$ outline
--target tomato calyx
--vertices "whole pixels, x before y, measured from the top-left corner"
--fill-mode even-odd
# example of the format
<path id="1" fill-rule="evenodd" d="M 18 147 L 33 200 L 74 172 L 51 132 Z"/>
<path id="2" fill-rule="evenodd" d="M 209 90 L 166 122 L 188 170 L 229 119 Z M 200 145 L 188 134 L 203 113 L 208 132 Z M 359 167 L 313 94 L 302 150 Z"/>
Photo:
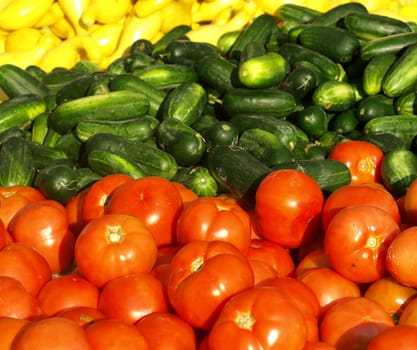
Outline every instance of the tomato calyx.
<path id="1" fill-rule="evenodd" d="M 117 225 L 118 226 L 106 226 L 106 236 L 108 243 L 112 244 L 116 244 L 121 242 L 125 239 L 126 235 L 126 231 L 125 233 L 124 230 L 122 230 L 121 226 Z"/>
<path id="2" fill-rule="evenodd" d="M 204 264 L 204 259 L 202 257 L 198 257 L 197 259 L 192 262 L 190 267 L 192 272 L 197 272 L 201 270 Z"/>
<path id="3" fill-rule="evenodd" d="M 254 318 L 250 312 L 249 311 L 241 312 L 239 311 L 235 319 L 236 324 L 242 329 L 248 330 L 252 330 L 254 325 L 256 322 Z"/>

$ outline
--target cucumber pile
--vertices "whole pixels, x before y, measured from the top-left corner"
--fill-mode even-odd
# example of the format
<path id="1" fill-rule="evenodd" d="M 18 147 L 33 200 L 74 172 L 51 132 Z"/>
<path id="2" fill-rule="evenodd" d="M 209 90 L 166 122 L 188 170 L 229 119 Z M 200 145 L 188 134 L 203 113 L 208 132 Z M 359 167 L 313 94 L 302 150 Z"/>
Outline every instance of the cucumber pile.
<path id="1" fill-rule="evenodd" d="M 226 33 L 220 37 L 217 46 L 207 43 L 190 41 L 185 26 L 177 26 L 155 43 L 140 39 L 133 43 L 127 52 L 102 71 L 92 62 L 80 61 L 71 69 L 57 67 L 48 73 L 33 65 L 23 69 L 11 64 L 0 65 L 0 86 L 7 98 L 0 105 L 0 186 L 25 185 L 35 186 L 50 198 L 66 203 L 71 197 L 103 176 L 121 172 L 134 177 L 159 176 L 182 183 L 202 196 L 211 196 L 226 191 L 243 198 L 251 199 L 260 180 L 273 169 L 294 168 L 306 172 L 317 181 L 326 193 L 351 182 L 347 165 L 326 158 L 333 146 L 346 140 L 362 140 L 376 144 L 391 159 L 384 167 L 384 180 L 399 174 L 402 167 L 416 166 L 417 128 L 417 33 L 415 24 L 370 13 L 364 5 L 353 2 L 340 5 L 324 13 L 289 3 L 281 6 L 275 16 L 263 13 L 244 29 Z M 406 184 L 396 190 L 396 196 L 405 190 Z M 405 159 L 407 164 L 400 164 L 396 159 Z"/>

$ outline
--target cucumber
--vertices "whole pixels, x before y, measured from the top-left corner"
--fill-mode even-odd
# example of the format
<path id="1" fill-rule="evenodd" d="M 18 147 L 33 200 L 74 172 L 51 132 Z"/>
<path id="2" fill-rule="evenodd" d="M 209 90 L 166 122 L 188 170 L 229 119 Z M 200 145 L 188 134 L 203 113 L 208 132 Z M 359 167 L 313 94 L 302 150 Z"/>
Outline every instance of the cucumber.
<path id="1" fill-rule="evenodd" d="M 201 134 L 185 123 L 176 119 L 168 119 L 161 121 L 156 130 L 156 141 L 159 147 L 170 154 L 174 157 L 178 165 L 185 166 L 197 165 L 200 161 L 205 153 L 206 147 L 205 141 Z"/>
<path id="2" fill-rule="evenodd" d="M 152 138 L 159 123 L 158 119 L 149 115 L 145 115 L 125 120 L 117 121 L 112 120 L 106 121 L 94 121 L 82 120 L 76 124 L 74 132 L 78 139 L 83 142 L 87 141 L 92 136 L 97 133 L 105 133 L 117 135 L 134 141 L 146 141 Z"/>
<path id="3" fill-rule="evenodd" d="M 328 119 L 327 112 L 322 107 L 314 105 L 306 106 L 303 110 L 296 112 L 293 118 L 294 123 L 306 133 L 310 141 L 316 140 L 328 130 Z"/>
<path id="4" fill-rule="evenodd" d="M 48 125 L 49 113 L 45 112 L 39 115 L 32 121 L 30 129 L 31 141 L 32 142 L 40 144 L 43 144 L 44 141 L 48 131 Z"/>
<path id="5" fill-rule="evenodd" d="M 251 115 L 255 114 L 272 116 L 276 118 L 283 118 L 289 115 L 295 111 L 297 107 L 297 103 L 294 96 L 292 94 L 278 88 L 272 89 L 262 89 L 236 88 L 227 92 L 223 95 L 222 104 L 223 111 L 230 117 L 241 115 Z"/>
<path id="6" fill-rule="evenodd" d="M 219 145 L 214 147 L 208 152 L 207 161 L 207 166 L 211 174 L 215 178 L 221 189 L 227 191 L 235 196 L 253 204 L 257 187 L 264 177 L 271 172 L 271 169 L 247 151 L 238 146 L 233 146 Z"/>
<path id="7" fill-rule="evenodd" d="M 357 109 L 357 117 L 360 122 L 365 123 L 370 120 L 376 117 L 387 115 L 392 115 L 396 113 L 394 103 L 394 99 L 382 94 L 373 95 L 367 96 L 358 102 Z"/>
<path id="8" fill-rule="evenodd" d="M 137 52 L 135 53 L 131 53 L 125 56 L 124 61 L 124 70 L 128 73 L 132 73 L 135 69 L 147 66 L 149 66 L 156 63 L 156 60 L 150 55 L 143 52 Z"/>
<path id="9" fill-rule="evenodd" d="M 396 113 L 399 114 L 407 115 L 408 114 L 413 115 L 417 115 L 417 91 L 413 91 L 402 95 L 395 99 L 394 106 L 395 104 L 395 112 L 390 114 L 394 114 Z"/>
<path id="10" fill-rule="evenodd" d="M 78 193 L 85 189 L 89 187 L 102 178 L 102 176 L 93 171 L 90 167 L 82 167 L 80 168 L 76 168 L 76 173 L 77 193 Z"/>
<path id="11" fill-rule="evenodd" d="M 243 29 L 239 29 L 235 30 L 227 31 L 221 34 L 217 41 L 216 46 L 219 51 L 219 52 L 222 57 L 226 57 L 228 56 L 231 49 L 231 48 L 237 39 Z"/>
<path id="12" fill-rule="evenodd" d="M 302 23 L 306 23 L 310 22 L 323 13 L 307 6 L 300 5 L 293 3 L 284 3 L 279 6 L 275 13 L 279 20 L 284 22 L 291 21 L 296 21 Z"/>
<path id="13" fill-rule="evenodd" d="M 33 159 L 33 165 L 37 172 L 46 167 L 53 162 L 59 160 L 65 159 L 69 159 L 66 153 L 62 150 L 57 148 L 44 145 L 35 143 L 30 143 L 31 150 Z"/>
<path id="14" fill-rule="evenodd" d="M 20 127 L 25 128 L 29 127 L 32 121 L 41 114 L 45 113 L 47 108 L 45 99 L 37 94 L 24 94 L 6 100 L 0 103 L 0 131 L 3 131 L 11 127 Z"/>
<path id="15" fill-rule="evenodd" d="M 371 133 L 363 134 L 358 140 L 366 141 L 372 143 L 377 146 L 382 150 L 384 154 L 394 150 L 408 149 L 408 146 L 403 139 L 389 132 L 382 132 L 378 133 Z"/>
<path id="16" fill-rule="evenodd" d="M 374 57 L 369 60 L 363 71 L 362 76 L 362 87 L 365 93 L 369 95 L 373 95 L 378 94 L 382 92 L 382 83 L 385 75 L 391 66 L 393 65 L 397 58 L 396 54 L 390 53 L 386 53 Z"/>
<path id="17" fill-rule="evenodd" d="M 20 137 L 26 139 L 26 140 L 31 142 L 31 138 L 32 136 L 30 131 L 19 127 L 12 127 L 0 132 L 0 146 L 8 139 L 11 137 Z"/>
<path id="18" fill-rule="evenodd" d="M 82 120 L 125 120 L 146 114 L 149 110 L 149 100 L 144 93 L 127 91 L 113 91 L 103 95 L 87 96 L 66 102 L 59 105 L 52 111 L 49 122 L 50 127 L 59 133 L 63 134 L 75 128 L 76 124 Z"/>
<path id="19" fill-rule="evenodd" d="M 200 165 L 196 166 L 183 167 L 179 168 L 176 174 L 171 180 L 178 182 L 182 184 L 186 187 L 190 189 L 199 197 L 208 197 L 217 196 L 219 188 L 217 182 L 210 172 L 207 167 Z"/>
<path id="20" fill-rule="evenodd" d="M 113 75 L 104 72 L 100 72 L 93 75 L 89 86 L 86 95 L 88 96 L 101 95 L 106 94 L 110 92 L 110 88 L 109 86 L 110 82 L 113 78 Z"/>
<path id="21" fill-rule="evenodd" d="M 265 44 L 260 41 L 252 41 L 248 43 L 243 47 L 243 48 L 239 58 L 238 64 L 241 65 L 246 61 L 250 59 L 258 57 L 266 54 L 267 52 L 267 48 L 266 50 Z"/>
<path id="22" fill-rule="evenodd" d="M 46 75 L 42 81 L 49 88 L 50 92 L 54 94 L 67 83 L 70 82 L 78 77 L 86 75 L 87 73 L 70 69 L 57 67 L 55 68 Z"/>
<path id="23" fill-rule="evenodd" d="M 414 44 L 407 47 L 406 49 L 390 67 L 386 74 L 384 76 L 382 83 L 382 90 L 388 97 L 397 97 L 414 90 L 417 86 L 417 66 L 415 63 L 417 59 L 417 44 Z"/>
<path id="24" fill-rule="evenodd" d="M 286 76 L 282 82 L 278 86 L 279 88 L 289 92 L 299 101 L 303 100 L 307 96 L 319 85 L 321 79 L 317 77 L 317 72 L 310 68 L 302 66 L 298 66 L 293 68 Z"/>
<path id="25" fill-rule="evenodd" d="M 144 38 L 139 38 L 133 42 L 129 50 L 129 54 L 140 53 L 145 53 L 149 55 L 151 55 L 154 48 L 154 47 L 153 43 L 149 40 Z"/>
<path id="26" fill-rule="evenodd" d="M 352 61 L 360 52 L 360 43 L 358 38 L 351 32 L 343 28 L 315 25 L 307 26 L 303 28 L 298 36 L 299 43 L 305 47 L 306 47 L 322 54 L 328 57 L 335 62 L 341 63 L 345 64 Z"/>
<path id="27" fill-rule="evenodd" d="M 317 16 L 312 20 L 309 23 L 316 25 L 320 25 L 333 26 L 339 25 L 343 23 L 346 16 L 353 13 L 368 13 L 367 7 L 363 4 L 359 2 L 352 1 L 350 2 L 344 3 L 337 5 L 322 13 L 321 15 Z"/>
<path id="28" fill-rule="evenodd" d="M 394 18 L 372 13 L 349 13 L 344 19 L 344 26 L 353 34 L 357 37 L 366 40 L 371 40 L 399 33 L 408 33 L 412 31 L 409 25 L 404 21 Z"/>
<path id="29" fill-rule="evenodd" d="M 186 37 L 186 34 L 192 29 L 190 25 L 185 24 L 181 24 L 174 27 L 167 32 L 153 44 L 152 54 L 151 52 L 152 57 L 159 58 L 160 54 L 166 49 L 166 47 L 170 42 Z"/>
<path id="30" fill-rule="evenodd" d="M 328 131 L 333 131 L 337 133 L 344 134 L 348 134 L 353 132 L 358 131 L 360 123 L 357 116 L 357 112 L 356 108 L 353 108 L 336 114 L 335 116 L 331 117 L 328 123 Z"/>
<path id="31" fill-rule="evenodd" d="M 4 64 L 0 66 L 0 89 L 10 98 L 16 97 L 21 95 L 32 94 L 44 97 L 51 93 L 50 92 L 49 88 L 40 80 L 36 77 L 25 70 L 13 64 Z"/>
<path id="32" fill-rule="evenodd" d="M 68 101 L 80 98 L 86 96 L 88 92 L 91 82 L 93 78 L 93 74 L 84 74 L 79 76 L 72 80 L 64 84 L 59 88 L 57 90 L 55 94 L 55 100 L 58 105 Z"/>
<path id="33" fill-rule="evenodd" d="M 76 163 L 79 159 L 81 154 L 83 143 L 83 142 L 78 139 L 74 133 L 74 132 L 70 131 L 70 132 L 60 136 L 56 142 L 54 148 L 60 150 L 61 150 L 65 153 L 68 158 L 74 160 Z"/>
<path id="34" fill-rule="evenodd" d="M 201 115 L 208 100 L 208 96 L 207 92 L 203 86 L 196 82 L 185 82 L 170 91 L 161 104 L 159 112 L 162 120 L 174 119 L 182 122 L 185 124 L 190 125 L 196 121 Z"/>
<path id="35" fill-rule="evenodd" d="M 6 139 L 0 146 L 0 187 L 20 186 L 32 186 L 35 175 L 35 168 L 33 162 L 33 157 L 30 144 L 25 138 L 18 136 L 13 136 Z"/>
<path id="36" fill-rule="evenodd" d="M 344 111 L 354 107 L 358 100 L 356 88 L 351 83 L 332 80 L 324 82 L 317 87 L 314 91 L 312 95 L 312 101 L 314 105 L 321 107 L 326 111 L 337 112 Z"/>
<path id="37" fill-rule="evenodd" d="M 207 149 L 216 145 L 236 145 L 238 141 L 239 137 L 239 133 L 237 128 L 233 124 L 228 121 L 218 120 L 209 126 L 202 134 L 206 141 Z"/>
<path id="38" fill-rule="evenodd" d="M 202 58 L 208 55 L 220 55 L 219 51 L 215 45 L 209 43 L 192 41 L 182 39 L 184 40 L 176 40 L 169 43 L 161 54 L 161 58 L 165 63 L 175 64 L 194 65 Z"/>

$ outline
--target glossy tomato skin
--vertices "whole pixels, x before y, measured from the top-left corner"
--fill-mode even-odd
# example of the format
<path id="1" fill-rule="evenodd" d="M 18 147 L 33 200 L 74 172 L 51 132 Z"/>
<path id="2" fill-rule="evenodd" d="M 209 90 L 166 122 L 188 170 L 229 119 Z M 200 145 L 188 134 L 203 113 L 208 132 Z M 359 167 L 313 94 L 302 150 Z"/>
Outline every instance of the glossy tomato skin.
<path id="1" fill-rule="evenodd" d="M 25 319 L 18 318 L 12 317 L 0 317 L 0 350 L 10 350 L 14 339 L 21 329 L 32 321 Z"/>
<path id="2" fill-rule="evenodd" d="M 417 225 L 417 217 L 416 212 L 417 214 L 417 180 L 414 180 L 410 185 L 406 191 L 406 193 L 401 197 L 403 200 L 403 222 L 408 224 L 411 225 Z"/>
<path id="3" fill-rule="evenodd" d="M 348 141 L 337 143 L 331 150 L 328 156 L 329 159 L 337 160 L 342 162 L 349 168 L 351 175 L 351 184 L 370 183 L 382 183 L 381 170 L 381 166 L 384 154 L 379 147 L 367 141 L 353 140 L 348 140 Z"/>
<path id="4" fill-rule="evenodd" d="M 311 177 L 300 171 L 290 169 L 275 171 L 267 175 L 261 182 L 257 189 L 256 194 L 255 213 L 257 222 L 260 229 L 260 235 L 264 238 L 288 248 L 297 248 L 310 242 L 318 235 L 321 229 L 321 212 L 324 201 L 323 194 L 318 184 Z"/>
<path id="5" fill-rule="evenodd" d="M 303 349 L 304 350 L 336 350 L 336 347 L 328 343 L 320 341 L 307 341 Z"/>
<path id="6" fill-rule="evenodd" d="M 116 189 L 113 193 L 108 202 L 105 213 L 110 214 L 122 214 L 134 216 L 143 221 L 145 225 L 153 235 L 158 246 L 175 244 L 175 229 L 177 220 L 183 208 L 183 201 L 178 189 L 168 180 L 164 178 L 153 176 L 148 176 L 127 182 Z"/>
<path id="7" fill-rule="evenodd" d="M 236 246 L 239 250 L 245 253 L 248 249 L 250 244 L 251 230 L 251 223 L 249 215 L 236 201 L 230 198 L 220 197 L 203 197 L 196 199 L 189 203 L 187 203 L 179 216 L 176 226 L 176 241 L 179 246 L 194 240 L 222 240 L 230 242 Z"/>
<path id="8" fill-rule="evenodd" d="M 415 297 L 404 304 L 403 303 L 403 308 L 398 320 L 398 324 L 403 325 L 408 325 L 417 327 L 417 298 Z"/>
<path id="9" fill-rule="evenodd" d="M 315 268 L 320 267 L 332 268 L 332 266 L 325 251 L 323 247 L 319 247 L 311 251 L 307 254 L 297 263 L 295 271 L 295 276 L 298 276 L 307 270 Z"/>
<path id="10" fill-rule="evenodd" d="M 75 234 L 76 238 L 80 232 L 85 225 L 84 220 L 82 216 L 82 209 L 84 200 L 89 188 L 87 187 L 79 192 L 71 198 L 69 200 L 65 205 L 65 209 L 67 214 L 69 229 Z"/>
<path id="11" fill-rule="evenodd" d="M 168 297 L 171 304 L 176 313 L 195 328 L 207 330 L 212 326 L 221 308 L 228 299 L 235 294 L 254 285 L 254 277 L 253 272 L 246 256 L 231 243 L 223 241 L 193 241 L 186 244 L 176 253 L 171 262 L 171 270 L 168 281 Z"/>
<path id="12" fill-rule="evenodd" d="M 302 350 L 307 338 L 307 331 L 304 317 L 302 313 L 286 294 L 273 287 L 254 287 L 241 292 L 232 297 L 224 306 L 209 333 L 208 343 L 211 350 L 235 349 L 255 349 L 260 350 L 273 349 Z"/>
<path id="13" fill-rule="evenodd" d="M 89 281 L 100 288 L 111 279 L 132 273 L 145 272 L 151 271 L 157 259 L 157 248 L 155 240 L 152 234 L 138 218 L 129 215 L 119 214 L 105 214 L 90 221 L 81 232 L 78 237 L 75 246 L 75 259 L 79 272 Z"/>
<path id="14" fill-rule="evenodd" d="M 71 307 L 67 307 L 57 312 L 54 316 L 59 317 L 67 318 L 76 322 L 79 326 L 84 326 L 88 324 L 97 320 L 105 319 L 106 317 L 102 312 L 97 309 L 97 307 L 79 306 L 75 306 Z"/>
<path id="15" fill-rule="evenodd" d="M 360 283 L 367 283 L 372 282 L 386 275 L 386 258 L 387 250 L 390 244 L 400 232 L 399 226 L 387 212 L 375 206 L 356 205 L 347 207 L 341 210 L 334 216 L 325 233 L 324 242 L 324 248 L 327 256 L 333 268 L 342 275 L 353 281 Z"/>
<path id="16" fill-rule="evenodd" d="M 367 350 L 388 350 L 392 349 L 401 350 L 407 350 L 414 349 L 417 343 L 417 327 L 412 326 L 400 325 L 396 325 L 398 326 L 388 328 L 373 338 L 368 345 Z"/>

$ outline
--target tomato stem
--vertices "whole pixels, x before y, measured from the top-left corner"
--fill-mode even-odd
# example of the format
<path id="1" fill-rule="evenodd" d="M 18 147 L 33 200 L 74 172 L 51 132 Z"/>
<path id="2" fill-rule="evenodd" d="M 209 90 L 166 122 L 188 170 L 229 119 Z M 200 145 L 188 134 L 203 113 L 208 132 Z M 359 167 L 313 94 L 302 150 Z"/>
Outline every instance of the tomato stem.
<path id="1" fill-rule="evenodd" d="M 120 226 L 106 226 L 107 231 L 106 232 L 107 239 L 109 243 L 118 243 L 124 240 L 125 236 L 125 232 L 122 230 Z"/>
<path id="2" fill-rule="evenodd" d="M 237 317 L 236 315 L 235 321 L 238 326 L 243 329 L 249 330 L 253 330 L 252 329 L 255 323 L 255 320 L 250 312 L 249 311 L 247 312 L 238 312 Z"/>

